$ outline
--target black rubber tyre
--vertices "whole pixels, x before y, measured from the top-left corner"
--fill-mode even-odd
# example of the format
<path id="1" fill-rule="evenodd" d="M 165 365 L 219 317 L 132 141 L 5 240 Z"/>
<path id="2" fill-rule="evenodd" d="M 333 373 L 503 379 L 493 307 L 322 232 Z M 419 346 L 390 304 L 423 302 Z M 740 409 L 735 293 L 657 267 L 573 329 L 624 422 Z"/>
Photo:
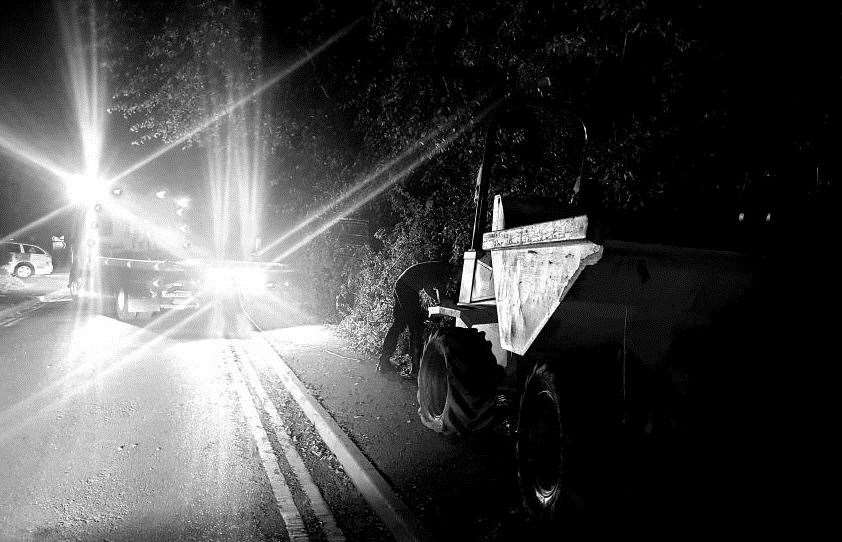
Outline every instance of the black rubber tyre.
<path id="1" fill-rule="evenodd" d="M 516 461 L 519 485 L 524 506 L 538 525 L 557 531 L 562 525 L 565 532 L 572 533 L 587 524 L 592 528 L 594 520 L 615 507 L 616 453 L 620 448 L 616 430 L 616 416 L 611 375 L 611 350 L 569 353 L 559 362 L 538 364 L 526 380 L 521 397 L 516 442 Z"/>
<path id="2" fill-rule="evenodd" d="M 444 434 L 465 434 L 484 428 L 492 421 L 496 390 L 501 372 L 491 351 L 491 345 L 477 329 L 459 328 L 442 328 L 433 333 L 426 342 L 421 359 L 418 380 L 419 415 L 422 423 L 434 431 Z"/>
<path id="3" fill-rule="evenodd" d="M 117 307 L 116 294 L 110 291 L 104 290 L 100 298 L 100 309 L 102 314 L 111 318 L 117 318 Z"/>
<path id="4" fill-rule="evenodd" d="M 14 271 L 14 275 L 19 278 L 28 278 L 34 275 L 35 271 L 33 266 L 27 263 L 23 263 L 17 265 Z"/>
<path id="5" fill-rule="evenodd" d="M 519 485 L 524 505 L 531 516 L 544 526 L 553 525 L 563 519 L 580 517 L 584 506 L 584 498 L 575 479 L 576 465 L 575 435 L 565 408 L 562 403 L 562 383 L 551 365 L 541 364 L 536 367 L 525 383 L 520 405 L 516 445 L 516 459 Z"/>

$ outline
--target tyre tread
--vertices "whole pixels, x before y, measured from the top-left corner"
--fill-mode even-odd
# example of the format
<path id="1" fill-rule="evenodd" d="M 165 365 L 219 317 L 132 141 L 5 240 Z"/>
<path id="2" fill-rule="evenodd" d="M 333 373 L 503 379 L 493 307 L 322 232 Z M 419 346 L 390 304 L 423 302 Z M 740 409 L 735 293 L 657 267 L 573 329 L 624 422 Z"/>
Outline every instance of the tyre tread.
<path id="1" fill-rule="evenodd" d="M 419 415 L 423 424 L 434 431 L 444 434 L 464 434 L 484 428 L 493 420 L 493 410 L 497 380 L 499 373 L 494 356 L 491 351 L 491 345 L 478 330 L 470 328 L 446 328 L 437 331 L 430 336 L 425 344 L 420 371 L 424 371 L 432 356 L 442 357 L 445 366 L 447 387 L 444 407 L 441 415 L 433 415 L 423 403 L 424 391 L 421 387 L 428 385 L 426 379 L 419 375 L 419 390 L 417 395 L 419 403 Z"/>

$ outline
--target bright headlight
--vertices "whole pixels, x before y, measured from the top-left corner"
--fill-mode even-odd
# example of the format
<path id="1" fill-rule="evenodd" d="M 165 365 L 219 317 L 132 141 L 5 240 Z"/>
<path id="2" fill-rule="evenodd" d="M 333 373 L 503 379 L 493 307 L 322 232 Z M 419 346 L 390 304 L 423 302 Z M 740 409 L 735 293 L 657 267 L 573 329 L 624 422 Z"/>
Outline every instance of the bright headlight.
<path id="1" fill-rule="evenodd" d="M 223 290 L 233 287 L 236 281 L 234 274 L 229 269 L 221 268 L 209 268 L 205 274 L 205 283 L 206 287 L 212 290 Z"/>
<path id="2" fill-rule="evenodd" d="M 257 291 L 265 289 L 266 283 L 266 275 L 261 269 L 248 269 L 233 267 L 229 268 L 215 267 L 207 270 L 205 274 L 205 284 L 208 289 L 215 291 L 240 290 L 243 291 Z"/>
<path id="3" fill-rule="evenodd" d="M 240 274 L 238 279 L 242 281 L 238 285 L 241 289 L 251 291 L 258 291 L 266 289 L 267 279 L 265 272 L 259 269 L 249 269 L 247 270 L 243 270 Z"/>

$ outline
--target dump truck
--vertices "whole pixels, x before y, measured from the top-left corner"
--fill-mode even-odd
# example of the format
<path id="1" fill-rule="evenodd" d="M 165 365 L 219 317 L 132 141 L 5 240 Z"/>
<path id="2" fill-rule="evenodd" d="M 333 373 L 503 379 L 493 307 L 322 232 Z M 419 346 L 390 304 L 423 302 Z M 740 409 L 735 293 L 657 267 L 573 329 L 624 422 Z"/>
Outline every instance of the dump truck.
<path id="1" fill-rule="evenodd" d="M 623 510 L 627 517 L 685 516 L 711 494 L 723 493 L 714 480 L 727 480 L 723 448 L 734 444 L 732 428 L 726 430 L 729 408 L 737 401 L 728 367 L 745 366 L 759 323 L 756 305 L 761 254 L 674 245 L 633 238 L 643 230 L 607 218 L 601 210 L 587 205 L 494 196 L 490 231 L 486 227 L 495 126 L 491 125 L 475 186 L 475 214 L 471 249 L 464 253 L 458 303 L 429 308 L 431 316 L 455 322 L 455 326 L 442 326 L 426 341 L 418 378 L 419 415 L 424 426 L 443 434 L 466 434 L 489 427 L 495 419 L 500 396 L 514 396 L 517 424 L 514 432 L 517 478 L 523 504 L 538 525 L 568 525 L 603 512 L 618 521 Z M 674 234 L 669 223 L 648 222 L 666 234 Z M 744 217 L 735 212 L 732 220 L 739 223 Z"/>
<path id="2" fill-rule="evenodd" d="M 79 209 L 74 223 L 70 259 L 69 288 L 73 298 L 94 301 L 103 313 L 121 320 L 146 317 L 168 310 L 195 309 L 214 299 L 233 298 L 243 292 L 258 294 L 273 288 L 289 273 L 288 265 L 217 257 L 201 225 L 209 215 L 208 210 L 202 216 L 195 207 L 196 201 L 185 195 L 171 196 L 166 189 L 136 190 L 120 187 Z"/>

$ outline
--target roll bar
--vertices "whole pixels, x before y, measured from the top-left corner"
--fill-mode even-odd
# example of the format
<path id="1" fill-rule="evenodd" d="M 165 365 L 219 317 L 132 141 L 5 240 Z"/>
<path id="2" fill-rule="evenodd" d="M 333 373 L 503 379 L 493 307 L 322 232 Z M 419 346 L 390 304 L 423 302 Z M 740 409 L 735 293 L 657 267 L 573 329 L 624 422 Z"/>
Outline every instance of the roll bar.
<path id="1" fill-rule="evenodd" d="M 487 221 L 488 193 L 491 181 L 491 172 L 494 157 L 497 151 L 496 146 L 496 133 L 499 126 L 499 118 L 498 114 L 492 114 L 487 121 L 483 156 L 476 175 L 474 193 L 475 213 L 470 250 L 480 252 L 482 251 L 482 236 L 486 229 Z M 564 107 L 563 111 L 573 116 L 581 126 L 583 138 L 583 143 L 580 155 L 579 172 L 569 202 L 572 206 L 582 206 L 580 193 L 584 166 L 585 152 L 588 142 L 588 132 L 586 124 L 580 115 Z"/>

